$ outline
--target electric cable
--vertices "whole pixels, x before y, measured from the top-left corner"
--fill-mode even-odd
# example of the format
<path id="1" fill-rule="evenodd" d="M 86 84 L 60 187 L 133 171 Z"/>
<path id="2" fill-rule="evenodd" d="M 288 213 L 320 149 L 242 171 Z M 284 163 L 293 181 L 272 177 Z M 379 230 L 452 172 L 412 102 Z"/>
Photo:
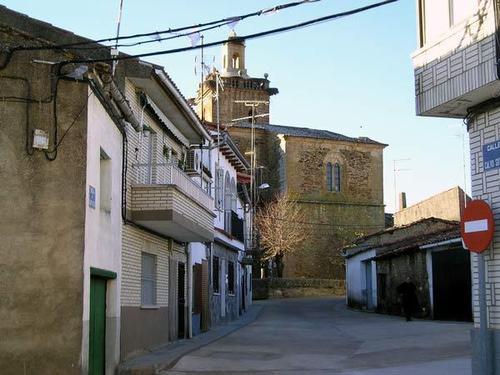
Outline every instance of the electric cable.
<path id="1" fill-rule="evenodd" d="M 231 41 L 242 41 L 254 39 L 289 31 L 310 26 L 359 13 L 399 1 L 400 0 L 387 0 L 381 2 L 343 12 L 332 14 L 322 17 L 317 18 L 296 24 L 291 25 L 256 33 L 243 36 L 239 36 L 231 39 Z M 146 57 L 171 54 L 195 50 L 221 45 L 230 41 L 225 39 L 201 45 L 144 53 L 132 55 L 123 55 L 114 57 L 97 59 L 77 59 L 62 61 L 59 64 L 63 65 L 73 63 L 87 63 L 108 62 L 135 59 Z"/>
<path id="2" fill-rule="evenodd" d="M 318 225 L 322 226 L 339 227 L 360 228 L 379 228 L 382 226 L 378 225 L 369 225 L 347 224 L 333 224 L 329 223 L 313 222 L 304 221 L 292 220 L 284 218 L 274 217 L 276 216 L 261 215 L 257 214 L 258 217 L 261 217 L 269 219 L 295 223 L 299 224 L 312 225 Z"/>
<path id="3" fill-rule="evenodd" d="M 318 2 L 322 0 L 302 0 L 278 5 L 271 8 L 263 9 L 242 15 L 230 17 L 208 22 L 175 28 L 170 28 L 165 30 L 145 33 L 106 38 L 96 40 L 62 44 L 49 46 L 20 46 L 12 47 L 10 51 L 60 49 L 98 43 L 108 42 L 145 37 L 157 36 L 163 34 L 170 34 L 187 30 L 222 24 L 215 27 L 219 27 L 225 24 L 229 24 L 234 22 L 238 22 L 247 18 L 253 17 L 301 5 L 307 3 Z"/>
<path id="4" fill-rule="evenodd" d="M 78 119 L 87 107 L 88 105 L 88 101 L 93 93 L 93 91 L 91 90 L 87 97 L 87 99 L 82 107 L 79 112 L 73 120 L 72 122 L 63 134 L 58 142 L 55 146 L 54 148 L 57 149 L 61 144 L 64 139 L 68 133 L 75 124 Z"/>
<path id="5" fill-rule="evenodd" d="M 160 42 L 188 36 L 198 33 L 210 30 L 224 26 L 233 23 L 231 22 L 228 22 L 220 24 L 214 26 L 210 26 L 199 30 L 175 35 L 161 38 L 140 41 L 132 43 L 120 44 L 113 46 L 104 45 L 92 46 L 85 47 L 85 46 L 80 47 L 78 46 L 70 48 L 73 50 L 88 50 L 107 49 L 119 47 L 123 47 L 127 48 L 145 44 Z"/>

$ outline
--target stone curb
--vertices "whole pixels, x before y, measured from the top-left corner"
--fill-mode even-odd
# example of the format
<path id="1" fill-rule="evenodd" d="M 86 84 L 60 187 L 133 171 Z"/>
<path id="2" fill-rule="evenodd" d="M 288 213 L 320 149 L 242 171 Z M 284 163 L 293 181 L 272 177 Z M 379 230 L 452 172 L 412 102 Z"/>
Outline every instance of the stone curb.
<path id="1" fill-rule="evenodd" d="M 172 368 L 184 356 L 202 347 L 214 342 L 255 321 L 262 311 L 263 306 L 253 304 L 245 314 L 239 319 L 214 328 L 193 338 L 174 342 L 166 345 L 150 353 L 135 358 L 120 364 L 117 373 L 120 375 L 155 375 Z"/>

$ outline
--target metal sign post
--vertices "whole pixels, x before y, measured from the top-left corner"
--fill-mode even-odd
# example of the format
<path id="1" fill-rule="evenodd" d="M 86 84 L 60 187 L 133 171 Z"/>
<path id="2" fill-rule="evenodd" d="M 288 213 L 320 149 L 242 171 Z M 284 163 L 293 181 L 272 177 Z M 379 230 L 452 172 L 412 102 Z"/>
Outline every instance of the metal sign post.
<path id="1" fill-rule="evenodd" d="M 480 325 L 479 330 L 480 356 L 480 374 L 488 375 L 492 375 L 493 373 L 491 345 L 488 333 L 488 324 L 486 294 L 486 275 L 484 253 L 477 254 L 478 270 L 478 289 Z"/>
<path id="2" fill-rule="evenodd" d="M 495 226 L 493 213 L 488 203 L 482 200 L 474 200 L 467 204 L 461 219 L 461 233 L 464 243 L 470 251 L 477 253 L 478 271 L 478 288 L 479 310 L 479 338 L 478 336 L 479 345 L 480 375 L 493 375 L 493 362 L 492 349 L 490 339 L 488 332 L 488 320 L 486 294 L 486 271 L 484 251 L 491 248 Z"/>

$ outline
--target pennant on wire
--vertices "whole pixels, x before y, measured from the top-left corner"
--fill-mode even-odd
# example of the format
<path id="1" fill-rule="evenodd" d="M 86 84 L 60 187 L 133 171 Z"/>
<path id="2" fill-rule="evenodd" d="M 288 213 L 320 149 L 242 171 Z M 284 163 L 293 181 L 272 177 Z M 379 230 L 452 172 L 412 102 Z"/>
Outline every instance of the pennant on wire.
<path id="1" fill-rule="evenodd" d="M 201 38 L 201 34 L 197 31 L 193 31 L 192 33 L 187 34 L 187 36 L 190 40 L 191 44 L 192 47 L 196 46 L 199 42 Z"/>
<path id="2" fill-rule="evenodd" d="M 277 7 L 273 7 L 273 8 L 266 9 L 261 12 L 261 15 L 273 15 L 277 13 L 278 11 Z"/>
<path id="3" fill-rule="evenodd" d="M 156 41 L 161 42 L 161 35 L 157 32 L 149 37 L 151 38 L 151 39 Z"/>
<path id="4" fill-rule="evenodd" d="M 226 25 L 228 26 L 230 30 L 234 31 L 234 29 L 239 22 L 240 20 L 236 18 L 234 19 Z"/>

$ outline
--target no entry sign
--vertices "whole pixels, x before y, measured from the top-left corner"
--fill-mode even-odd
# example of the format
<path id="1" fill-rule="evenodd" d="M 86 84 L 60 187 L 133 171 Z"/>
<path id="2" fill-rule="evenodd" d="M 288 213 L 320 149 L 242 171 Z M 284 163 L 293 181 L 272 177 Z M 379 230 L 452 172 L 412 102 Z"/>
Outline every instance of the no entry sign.
<path id="1" fill-rule="evenodd" d="M 461 221 L 461 235 L 464 242 L 468 249 L 473 252 L 480 253 L 487 249 L 492 240 L 494 231 L 494 220 L 492 211 L 489 205 L 484 200 L 473 200 L 466 205 Z"/>

